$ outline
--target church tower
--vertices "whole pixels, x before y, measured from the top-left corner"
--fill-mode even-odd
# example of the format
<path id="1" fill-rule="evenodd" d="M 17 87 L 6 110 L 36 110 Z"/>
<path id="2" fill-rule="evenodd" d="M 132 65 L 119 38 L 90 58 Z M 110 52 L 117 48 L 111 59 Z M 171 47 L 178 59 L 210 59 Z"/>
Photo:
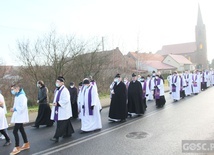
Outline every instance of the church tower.
<path id="1" fill-rule="evenodd" d="M 199 69 L 204 69 L 208 68 L 207 51 L 206 34 L 206 30 L 205 26 L 203 22 L 201 12 L 199 4 L 198 6 L 198 11 L 197 24 L 195 28 L 196 44 L 197 47 L 196 52 L 196 59 L 194 60 L 197 60 L 197 64 L 196 68 Z"/>

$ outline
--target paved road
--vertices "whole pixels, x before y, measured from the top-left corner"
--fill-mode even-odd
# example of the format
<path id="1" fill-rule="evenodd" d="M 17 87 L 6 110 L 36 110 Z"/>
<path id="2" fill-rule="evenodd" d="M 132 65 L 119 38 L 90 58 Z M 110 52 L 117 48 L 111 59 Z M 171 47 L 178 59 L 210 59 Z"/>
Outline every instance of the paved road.
<path id="1" fill-rule="evenodd" d="M 181 140 L 210 140 L 214 139 L 214 101 L 211 100 L 214 93 L 214 86 L 196 96 L 188 97 L 174 104 L 167 93 L 166 98 L 167 102 L 164 108 L 160 109 L 156 109 L 154 102 L 148 102 L 148 109 L 143 117 L 130 118 L 129 117 L 125 123 L 112 123 L 108 122 L 108 108 L 104 108 L 102 112 L 102 119 L 103 129 L 99 132 L 83 134 L 79 134 L 80 128 L 80 120 L 73 120 L 73 125 L 75 129 L 75 132 L 71 138 L 67 139 L 60 139 L 60 143 L 54 143 L 48 140 L 53 136 L 55 130 L 55 126 L 50 128 L 43 127 L 38 129 L 31 128 L 30 126 L 25 127 L 31 144 L 31 149 L 20 153 L 22 155 L 37 154 L 42 155 L 47 154 L 62 155 L 143 155 L 141 154 L 150 155 L 170 155 L 174 154 L 176 155 L 183 154 L 181 148 Z M 14 144 L 8 147 L 1 147 L 0 151 L 0 155 L 7 155 L 12 149 L 14 145 Z M 9 133 L 13 143 L 15 143 L 10 129 Z M 4 141 L 0 140 L 0 145 L 3 145 Z"/>

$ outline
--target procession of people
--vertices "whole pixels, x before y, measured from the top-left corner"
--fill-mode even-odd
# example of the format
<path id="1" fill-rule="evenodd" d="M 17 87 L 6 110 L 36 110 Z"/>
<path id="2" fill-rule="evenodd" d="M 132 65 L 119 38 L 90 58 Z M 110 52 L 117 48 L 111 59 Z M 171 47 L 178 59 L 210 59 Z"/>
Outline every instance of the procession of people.
<path id="1" fill-rule="evenodd" d="M 38 95 L 37 101 L 38 105 L 38 114 L 35 123 L 32 127 L 38 128 L 42 125 L 49 127 L 53 126 L 54 122 L 56 123 L 56 128 L 55 133 L 50 140 L 58 143 L 60 137 L 65 138 L 71 137 L 74 132 L 71 119 L 81 119 L 81 125 L 80 134 L 102 130 L 101 113 L 102 108 L 98 93 L 98 88 L 95 80 L 91 76 L 82 80 L 79 84 L 78 88 L 75 87 L 75 83 L 71 81 L 68 89 L 65 85 L 66 80 L 63 76 L 59 76 L 56 80 L 53 100 L 51 109 L 49 104 L 48 89 L 42 80 L 37 81 Z M 133 73 L 129 82 L 126 74 L 123 78 L 120 74 L 116 74 L 112 79 L 113 81 L 110 85 L 110 104 L 108 117 L 110 122 L 125 122 L 128 117 L 134 117 L 132 116 L 140 117 L 146 112 L 147 106 L 147 102 L 154 100 L 157 108 L 163 108 L 166 102 L 165 95 L 165 86 L 164 79 L 160 72 L 156 73 L 154 70 L 151 75 L 137 75 Z M 214 70 L 208 70 L 200 71 L 196 70 L 191 72 L 187 70 L 183 73 L 174 72 L 167 77 L 169 92 L 173 101 L 176 102 L 188 96 L 197 95 L 201 92 L 214 85 Z M 25 92 L 21 85 L 17 83 L 11 86 L 11 92 L 14 96 L 14 106 L 9 110 L 13 113 L 11 123 L 15 123 L 13 130 L 15 141 L 15 146 L 10 154 L 13 155 L 17 154 L 23 150 L 30 149 L 30 145 L 23 124 L 29 122 L 27 99 Z M 11 145 L 11 139 L 7 132 L 8 125 L 6 117 L 6 107 L 3 95 L 0 94 L 0 133 L 4 136 L 6 141 L 4 145 L 5 146 Z M 24 143 L 21 148 L 20 145 L 18 131 L 21 133 Z"/>

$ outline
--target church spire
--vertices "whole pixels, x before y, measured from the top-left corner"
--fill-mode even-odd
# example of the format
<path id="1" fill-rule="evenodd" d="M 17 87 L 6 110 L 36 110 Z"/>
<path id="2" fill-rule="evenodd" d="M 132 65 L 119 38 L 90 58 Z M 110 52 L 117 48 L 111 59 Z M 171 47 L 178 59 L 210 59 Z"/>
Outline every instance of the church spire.
<path id="1" fill-rule="evenodd" d="M 203 25 L 202 15 L 201 14 L 200 5 L 198 3 L 198 14 L 197 25 Z"/>

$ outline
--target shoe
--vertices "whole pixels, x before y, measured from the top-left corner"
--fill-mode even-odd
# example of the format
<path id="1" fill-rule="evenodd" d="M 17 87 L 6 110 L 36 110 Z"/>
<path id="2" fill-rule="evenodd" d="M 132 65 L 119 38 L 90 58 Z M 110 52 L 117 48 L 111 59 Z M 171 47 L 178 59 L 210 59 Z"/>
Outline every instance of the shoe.
<path id="1" fill-rule="evenodd" d="M 59 142 L 59 139 L 57 138 L 53 138 L 55 137 L 51 138 L 50 140 L 55 142 Z"/>
<path id="2" fill-rule="evenodd" d="M 21 152 L 20 147 L 15 147 L 11 153 L 9 154 L 11 155 L 15 155 Z"/>
<path id="3" fill-rule="evenodd" d="M 3 146 L 7 146 L 11 144 L 11 141 L 7 141 Z"/>
<path id="4" fill-rule="evenodd" d="M 73 135 L 64 135 L 63 138 L 69 138 Z"/>
<path id="5" fill-rule="evenodd" d="M 126 119 L 121 119 L 120 121 L 121 123 L 126 122 Z"/>
<path id="6" fill-rule="evenodd" d="M 46 127 L 52 127 L 53 125 L 54 124 L 50 125 L 46 125 Z"/>
<path id="7" fill-rule="evenodd" d="M 89 131 L 81 131 L 80 134 L 90 133 L 89 132 Z"/>
<path id="8" fill-rule="evenodd" d="M 4 135 L 1 135 L 0 137 L 1 139 L 5 139 Z"/>
<path id="9" fill-rule="evenodd" d="M 131 119 L 132 115 L 131 113 L 130 113 L 128 113 L 128 117 L 130 117 Z"/>
<path id="10" fill-rule="evenodd" d="M 108 120 L 112 122 L 120 122 L 120 119 L 115 119 L 109 118 Z"/>
<path id="11" fill-rule="evenodd" d="M 39 126 L 33 125 L 31 127 L 39 128 Z"/>
<path id="12" fill-rule="evenodd" d="M 94 132 L 98 132 L 102 130 L 100 129 L 95 129 Z"/>
<path id="13" fill-rule="evenodd" d="M 21 152 L 23 150 L 30 149 L 30 143 L 28 142 L 26 143 L 24 143 L 22 147 L 20 148 Z"/>

